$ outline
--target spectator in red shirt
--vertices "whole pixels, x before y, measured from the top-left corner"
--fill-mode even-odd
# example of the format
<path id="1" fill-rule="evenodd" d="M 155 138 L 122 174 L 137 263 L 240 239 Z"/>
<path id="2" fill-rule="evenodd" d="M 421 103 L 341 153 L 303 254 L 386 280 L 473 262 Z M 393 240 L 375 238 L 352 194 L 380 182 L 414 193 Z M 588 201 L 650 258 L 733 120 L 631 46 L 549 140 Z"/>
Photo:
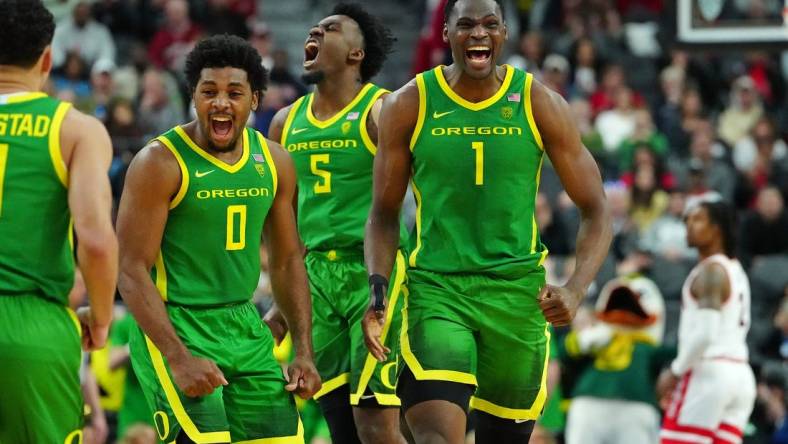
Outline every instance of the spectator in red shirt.
<path id="1" fill-rule="evenodd" d="M 171 0 L 166 3 L 165 10 L 166 20 L 150 42 L 148 50 L 151 62 L 158 67 L 179 72 L 183 70 L 186 55 L 192 49 L 202 32 L 200 28 L 192 22 L 189 16 L 189 6 L 186 0 Z"/>

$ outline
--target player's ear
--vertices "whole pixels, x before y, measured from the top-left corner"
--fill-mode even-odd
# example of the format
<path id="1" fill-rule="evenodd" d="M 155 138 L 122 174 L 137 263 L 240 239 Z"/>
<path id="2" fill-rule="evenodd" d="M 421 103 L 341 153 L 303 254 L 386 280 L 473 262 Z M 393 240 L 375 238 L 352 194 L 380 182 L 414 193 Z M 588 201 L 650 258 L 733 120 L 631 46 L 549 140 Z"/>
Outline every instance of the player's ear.
<path id="1" fill-rule="evenodd" d="M 252 93 L 252 97 L 251 106 L 252 111 L 257 111 L 258 106 L 261 99 L 262 99 L 261 94 L 260 92 L 256 91 Z"/>
<path id="2" fill-rule="evenodd" d="M 52 59 L 52 54 L 51 45 L 47 45 L 43 51 L 40 57 L 41 67 L 41 74 L 46 76 L 50 73 L 53 64 Z"/>
<path id="3" fill-rule="evenodd" d="M 508 41 L 508 29 L 504 20 L 502 23 L 502 32 L 504 40 L 504 41 Z"/>
<path id="4" fill-rule="evenodd" d="M 448 25 L 446 24 L 444 24 L 442 32 L 442 38 L 444 43 L 449 43 L 448 30 Z"/>
<path id="5" fill-rule="evenodd" d="M 361 48 L 355 48 L 350 51 L 350 52 L 348 56 L 348 59 L 355 62 L 360 62 L 364 59 L 365 55 L 365 51 Z"/>

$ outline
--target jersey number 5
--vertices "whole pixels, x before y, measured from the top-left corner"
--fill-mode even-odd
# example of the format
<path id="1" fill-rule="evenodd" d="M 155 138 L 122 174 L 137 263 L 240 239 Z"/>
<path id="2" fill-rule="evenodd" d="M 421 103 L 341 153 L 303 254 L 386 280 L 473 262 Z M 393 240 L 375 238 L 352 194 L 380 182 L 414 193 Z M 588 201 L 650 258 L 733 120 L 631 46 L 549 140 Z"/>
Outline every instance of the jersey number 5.
<path id="1" fill-rule="evenodd" d="M 331 192 L 331 172 L 317 168 L 318 163 L 323 163 L 327 164 L 330 162 L 330 158 L 329 154 L 314 154 L 310 156 L 310 165 L 312 173 L 320 178 L 314 185 L 314 191 L 316 194 L 329 193 Z"/>
<path id="2" fill-rule="evenodd" d="M 242 250 L 245 248 L 246 235 L 247 205 L 231 205 L 227 207 L 226 251 Z M 236 236 L 236 217 L 238 220 L 238 230 Z"/>
<path id="3" fill-rule="evenodd" d="M 8 156 L 9 146 L 8 144 L 0 144 L 0 218 L 2 215 L 2 205 L 3 197 L 4 179 Z"/>

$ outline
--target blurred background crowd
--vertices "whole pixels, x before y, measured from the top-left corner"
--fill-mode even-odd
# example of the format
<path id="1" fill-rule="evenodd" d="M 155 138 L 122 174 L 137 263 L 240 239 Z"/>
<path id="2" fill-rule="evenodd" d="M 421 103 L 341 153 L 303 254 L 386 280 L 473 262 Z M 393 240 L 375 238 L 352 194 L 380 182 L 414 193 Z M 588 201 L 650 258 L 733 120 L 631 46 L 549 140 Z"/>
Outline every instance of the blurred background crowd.
<path id="1" fill-rule="evenodd" d="M 682 214 L 688 200 L 712 191 L 736 207 L 738 215 L 738 255 L 750 277 L 752 292 L 751 363 L 759 379 L 759 399 L 744 441 L 755 443 L 788 443 L 786 420 L 788 337 L 788 157 L 787 53 L 778 46 L 688 49 L 676 43 L 675 2 L 659 0 L 503 0 L 509 35 L 508 46 L 500 61 L 530 72 L 569 101 L 583 140 L 599 164 L 614 219 L 614 241 L 608 257 L 573 328 L 554 331 L 550 378 L 551 398 L 545 417 L 531 442 L 560 443 L 577 423 L 564 421 L 574 396 L 584 395 L 583 375 L 597 366 L 593 359 L 578 359 L 566 342 L 575 333 L 594 328 L 601 320 L 595 305 L 606 282 L 622 277 L 647 279 L 660 302 L 657 314 L 664 326 L 656 341 L 660 347 L 675 347 L 682 283 L 696 260 L 696 252 L 686 246 Z M 54 70 L 46 91 L 103 120 L 112 138 L 114 154 L 110 175 L 116 202 L 122 192 L 124 173 L 132 157 L 150 139 L 191 118 L 193 112 L 182 73 L 185 56 L 201 37 L 219 33 L 240 34 L 256 47 L 270 73 L 269 89 L 249 124 L 265 134 L 274 113 L 308 91 L 299 76 L 306 32 L 335 3 L 323 0 L 44 0 L 58 22 L 53 45 Z M 157 438 L 128 364 L 126 331 L 134 326 L 118 298 L 117 319 L 109 348 L 86 359 L 86 392 L 92 392 L 88 421 L 94 442 L 148 443 Z M 395 90 L 415 74 L 451 59 L 441 35 L 444 0 L 395 0 L 368 4 L 387 21 L 400 41 L 376 82 Z M 580 217 L 546 161 L 535 211 L 542 237 L 551 254 L 546 264 L 550 283 L 560 284 L 573 265 L 574 240 Z M 733 0 L 726 3 L 722 16 L 770 19 L 782 16 L 782 0 Z M 304 416 L 312 443 L 331 442 L 314 404 L 304 404 Z M 270 303 L 270 287 L 263 271 L 256 299 L 263 312 Z M 73 294 L 76 305 L 85 294 L 78 285 Z M 286 343 L 279 354 L 286 362 L 288 351 Z M 643 376 L 653 383 L 658 370 Z"/>

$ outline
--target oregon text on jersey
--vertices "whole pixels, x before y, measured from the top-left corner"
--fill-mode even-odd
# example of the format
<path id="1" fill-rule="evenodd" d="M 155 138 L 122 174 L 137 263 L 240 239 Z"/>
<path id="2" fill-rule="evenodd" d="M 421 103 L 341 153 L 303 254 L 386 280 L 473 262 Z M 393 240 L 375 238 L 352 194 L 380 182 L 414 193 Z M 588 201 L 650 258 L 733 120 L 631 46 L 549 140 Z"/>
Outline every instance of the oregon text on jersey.
<path id="1" fill-rule="evenodd" d="M 329 148 L 333 149 L 356 148 L 358 144 L 357 140 L 351 139 L 335 139 L 331 140 L 315 140 L 307 142 L 289 143 L 287 147 L 288 152 L 316 149 L 324 149 Z"/>
<path id="2" fill-rule="evenodd" d="M 491 127 L 487 126 L 483 127 L 463 126 L 465 127 L 435 127 L 431 129 L 431 135 L 440 137 L 445 136 L 474 135 L 503 135 L 507 136 L 516 135 L 522 135 L 522 128 L 513 126 L 507 127 L 499 126 Z"/>
<path id="3" fill-rule="evenodd" d="M 252 197 L 266 197 L 270 195 L 270 189 L 263 187 L 257 187 L 253 188 L 223 189 L 200 190 L 196 192 L 196 197 L 200 199 L 237 198 Z"/>

